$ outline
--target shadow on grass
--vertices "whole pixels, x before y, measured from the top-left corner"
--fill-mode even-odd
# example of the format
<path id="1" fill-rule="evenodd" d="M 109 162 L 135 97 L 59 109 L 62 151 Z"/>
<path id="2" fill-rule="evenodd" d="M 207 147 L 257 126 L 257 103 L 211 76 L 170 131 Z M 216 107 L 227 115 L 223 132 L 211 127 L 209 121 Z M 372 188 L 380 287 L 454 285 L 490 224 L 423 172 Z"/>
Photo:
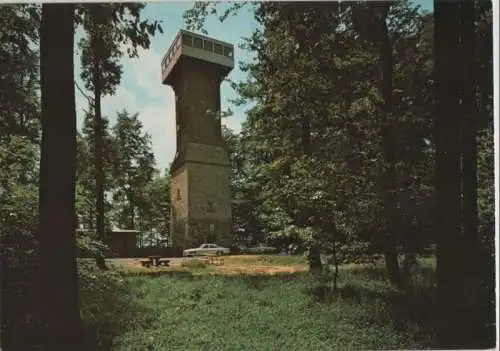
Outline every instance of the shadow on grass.
<path id="1" fill-rule="evenodd" d="M 262 290 L 270 284 L 283 283 L 295 281 L 299 279 L 303 279 L 308 277 L 307 272 L 295 272 L 291 273 L 287 272 L 281 272 L 283 273 L 269 274 L 246 274 L 242 273 L 233 275 L 220 275 L 217 277 L 223 277 L 224 281 L 230 283 L 236 280 L 240 281 L 245 283 L 248 288 L 254 290 Z"/>
<path id="2" fill-rule="evenodd" d="M 413 338 L 423 343 L 425 347 L 434 347 L 436 338 L 435 331 L 436 310 L 435 289 L 433 284 L 434 274 L 431 268 L 422 268 L 418 273 L 417 278 L 412 287 L 404 290 L 392 287 L 387 281 L 384 269 L 380 267 L 365 267 L 354 269 L 341 273 L 338 288 L 335 292 L 331 284 L 320 283 L 305 290 L 316 302 L 329 304 L 336 303 L 351 304 L 364 310 L 363 320 L 373 325 L 386 326 L 389 322 L 399 331 L 405 333 L 410 332 Z"/>
<path id="3" fill-rule="evenodd" d="M 329 304 L 336 303 L 347 303 L 361 307 L 365 310 L 363 318 L 371 324 L 383 326 L 391 322 L 395 329 L 405 333 L 410 333 L 415 340 L 422 340 L 425 347 L 439 348 L 436 330 L 438 330 L 439 313 L 435 280 L 435 271 L 430 267 L 419 267 L 417 272 L 412 274 L 409 286 L 404 289 L 399 289 L 392 286 L 387 282 L 384 267 L 365 267 L 353 269 L 342 273 L 339 280 L 339 288 L 335 292 L 330 284 L 319 283 L 305 290 L 316 302 Z M 494 344 L 494 332 L 490 325 L 480 321 L 477 330 L 463 330 L 464 348 L 491 348 Z M 485 307 L 480 306 L 479 309 L 466 317 L 485 321 L 485 316 L 488 312 Z"/>
<path id="4" fill-rule="evenodd" d="M 125 278 L 126 274 L 116 270 L 110 270 L 106 272 L 100 272 L 87 268 L 81 273 L 80 282 L 81 286 L 80 293 L 80 304 L 82 317 L 84 324 L 84 335 L 86 343 L 86 349 L 90 351 L 113 350 L 113 340 L 132 324 L 137 328 L 146 328 L 154 322 L 152 318 L 154 309 L 143 304 L 131 294 L 132 287 L 130 281 Z"/>

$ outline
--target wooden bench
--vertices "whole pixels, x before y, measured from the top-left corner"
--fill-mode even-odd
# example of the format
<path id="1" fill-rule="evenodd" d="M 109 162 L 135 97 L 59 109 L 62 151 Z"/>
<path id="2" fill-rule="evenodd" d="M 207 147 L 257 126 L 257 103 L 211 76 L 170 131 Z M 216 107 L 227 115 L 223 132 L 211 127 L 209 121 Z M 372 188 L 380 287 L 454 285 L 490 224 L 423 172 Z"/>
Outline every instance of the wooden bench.
<path id="1" fill-rule="evenodd" d="M 160 265 L 159 262 L 161 260 L 162 256 L 158 255 L 153 255 L 146 257 L 151 261 L 151 265 L 154 266 L 158 266 Z"/>
<path id="2" fill-rule="evenodd" d="M 170 260 L 166 259 L 159 259 L 158 264 L 160 266 L 168 267 L 169 265 Z"/>
<path id="3" fill-rule="evenodd" d="M 166 259 L 158 258 L 150 258 L 146 259 L 143 259 L 139 260 L 139 261 L 143 267 L 147 267 L 148 268 L 154 266 L 161 266 L 168 267 L 169 265 L 170 260 Z"/>
<path id="4" fill-rule="evenodd" d="M 216 256 L 209 256 L 208 259 L 209 264 L 218 265 L 223 265 L 224 263 L 224 259 L 220 257 Z"/>
<path id="5" fill-rule="evenodd" d="M 152 263 L 152 261 L 148 259 L 142 259 L 139 261 L 143 267 L 147 267 L 147 268 L 151 267 Z"/>

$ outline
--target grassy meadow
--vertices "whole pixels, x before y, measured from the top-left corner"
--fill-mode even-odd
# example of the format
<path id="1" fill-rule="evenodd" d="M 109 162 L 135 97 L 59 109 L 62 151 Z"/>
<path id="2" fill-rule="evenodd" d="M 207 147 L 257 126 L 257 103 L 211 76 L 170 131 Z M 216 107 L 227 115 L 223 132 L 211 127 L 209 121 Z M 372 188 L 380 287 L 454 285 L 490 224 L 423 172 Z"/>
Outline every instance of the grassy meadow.
<path id="1" fill-rule="evenodd" d="M 301 269 L 306 266 L 301 256 L 235 256 L 226 258 L 224 266 L 272 267 L 288 265 L 296 270 L 291 273 L 243 273 L 220 271 L 220 267 L 197 265 L 193 268 L 186 266 L 150 270 L 140 268 L 116 267 L 107 272 L 105 279 L 92 273 L 94 268 L 88 264 L 82 267 L 82 311 L 92 349 L 111 350 L 303 350 L 386 349 L 411 349 L 432 347 L 434 340 L 431 324 L 433 302 L 429 300 L 433 269 L 425 262 L 417 273 L 412 292 L 397 291 L 386 282 L 382 269 L 378 267 L 347 267 L 341 270 L 339 291 L 333 292 L 327 278 L 313 278 Z"/>

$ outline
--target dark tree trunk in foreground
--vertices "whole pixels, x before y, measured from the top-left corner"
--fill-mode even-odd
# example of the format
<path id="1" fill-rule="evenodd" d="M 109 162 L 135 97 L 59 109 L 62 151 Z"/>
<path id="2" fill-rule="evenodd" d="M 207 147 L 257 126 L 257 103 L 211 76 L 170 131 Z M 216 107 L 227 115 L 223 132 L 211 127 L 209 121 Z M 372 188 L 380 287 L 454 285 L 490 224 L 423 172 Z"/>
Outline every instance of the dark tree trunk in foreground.
<path id="1" fill-rule="evenodd" d="M 100 49 L 99 39 L 94 36 L 92 40 L 92 44 L 94 48 L 94 70 L 93 74 L 94 92 L 94 99 L 95 103 L 94 110 L 94 148 L 95 170 L 96 200 L 96 231 L 98 240 L 105 242 L 104 200 L 104 183 L 105 179 L 103 165 L 103 125 L 101 113 L 101 94 L 100 59 L 98 54 Z M 101 269 L 106 269 L 105 258 L 100 254 L 96 259 L 97 266 Z"/>
<path id="2" fill-rule="evenodd" d="M 398 240 L 396 220 L 398 215 L 396 211 L 396 199 L 393 193 L 396 184 L 395 163 L 396 159 L 395 154 L 396 145 L 395 141 L 394 124 L 392 112 L 393 68 L 392 45 L 386 20 L 392 3 L 384 1 L 371 4 L 357 4 L 353 10 L 352 19 L 357 32 L 361 37 L 375 46 L 378 52 L 380 77 L 379 84 L 383 102 L 383 119 L 381 128 L 383 164 L 379 180 L 380 195 L 383 202 L 383 208 L 385 227 L 385 237 L 383 241 L 383 248 L 387 274 L 390 281 L 395 284 L 400 284 L 400 272 L 397 247 Z"/>
<path id="3" fill-rule="evenodd" d="M 70 4 L 43 4 L 42 11 L 40 50 L 42 117 L 42 134 L 40 168 L 40 226 L 39 235 L 40 261 L 40 309 L 44 350 L 77 350 L 81 348 L 81 323 L 78 296 L 78 277 L 76 264 L 75 207 L 76 135 L 76 116 L 75 107 L 73 53 L 74 35 L 73 23 L 74 19 L 74 6 Z"/>
<path id="4" fill-rule="evenodd" d="M 462 246 L 460 220 L 461 190 L 461 172 L 460 161 L 461 153 L 460 138 L 461 126 L 459 102 L 459 89 L 463 72 L 459 62 L 460 56 L 459 44 L 460 26 L 460 2 L 435 0 L 434 5 L 434 42 L 436 93 L 436 108 L 435 131 L 436 155 L 436 216 L 437 262 L 437 293 L 439 314 L 438 335 L 440 347 L 451 348 L 462 346 L 460 342 L 461 325 L 460 320 L 467 317 L 462 315 L 462 303 L 459 292 L 463 289 L 461 282 L 463 273 L 458 265 Z"/>
<path id="5" fill-rule="evenodd" d="M 461 54 L 463 67 L 462 72 L 462 91 L 461 91 L 463 122 L 462 147 L 463 153 L 462 159 L 463 171 L 463 209 L 462 209 L 464 229 L 464 235 L 469 245 L 475 245 L 478 238 L 477 178 L 477 142 L 478 122 L 479 118 L 476 103 L 476 84 L 475 80 L 476 72 L 475 54 L 476 50 L 475 43 L 474 16 L 474 1 L 462 1 L 461 10 L 461 27 L 462 31 Z"/>
<path id="6" fill-rule="evenodd" d="M 462 70 L 461 99 L 462 127 L 462 216 L 464 245 L 460 261 L 462 265 L 462 304 L 466 317 L 461 328 L 468 333 L 461 332 L 464 344 L 471 348 L 482 348 L 490 346 L 480 340 L 485 321 L 482 313 L 480 300 L 485 299 L 480 292 L 484 290 L 481 280 L 488 268 L 483 266 L 481 256 L 487 253 L 480 253 L 478 230 L 478 206 L 477 197 L 478 179 L 477 160 L 478 156 L 477 145 L 477 136 L 480 116 L 477 106 L 477 97 L 476 93 L 478 70 L 475 60 L 476 56 L 476 35 L 474 22 L 475 12 L 475 6 L 473 1 L 462 0 L 460 9 L 461 31 L 461 42 L 460 46 Z"/>
<path id="7" fill-rule="evenodd" d="M 378 41 L 380 76 L 380 88 L 383 100 L 384 121 L 382 128 L 382 149 L 385 164 L 382 176 L 382 186 L 384 209 L 384 214 L 386 226 L 386 239 L 384 245 L 384 253 L 386 268 L 389 280 L 395 284 L 400 284 L 400 273 L 397 248 L 397 235 L 395 221 L 397 217 L 396 208 L 396 201 L 393 190 L 396 185 L 395 162 L 395 151 L 396 145 L 394 131 L 394 123 L 392 114 L 393 76 L 392 44 L 390 40 L 386 18 L 391 4 L 380 4 L 376 11 L 378 30 Z"/>

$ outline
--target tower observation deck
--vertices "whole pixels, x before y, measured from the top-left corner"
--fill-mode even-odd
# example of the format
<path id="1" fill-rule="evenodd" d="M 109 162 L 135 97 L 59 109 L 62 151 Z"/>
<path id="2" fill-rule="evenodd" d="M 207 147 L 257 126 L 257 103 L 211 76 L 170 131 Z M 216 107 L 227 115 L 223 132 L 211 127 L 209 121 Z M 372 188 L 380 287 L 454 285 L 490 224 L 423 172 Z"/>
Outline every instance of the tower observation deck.
<path id="1" fill-rule="evenodd" d="M 221 132 L 220 107 L 220 83 L 234 67 L 234 46 L 230 44 L 184 30 L 180 30 L 173 41 L 161 62 L 162 84 L 171 86 L 175 92 L 176 128 L 176 152 L 171 168 L 171 246 L 180 249 L 197 246 L 202 243 L 215 243 L 228 247 L 232 242 L 232 231 L 230 169 L 226 147 Z"/>

